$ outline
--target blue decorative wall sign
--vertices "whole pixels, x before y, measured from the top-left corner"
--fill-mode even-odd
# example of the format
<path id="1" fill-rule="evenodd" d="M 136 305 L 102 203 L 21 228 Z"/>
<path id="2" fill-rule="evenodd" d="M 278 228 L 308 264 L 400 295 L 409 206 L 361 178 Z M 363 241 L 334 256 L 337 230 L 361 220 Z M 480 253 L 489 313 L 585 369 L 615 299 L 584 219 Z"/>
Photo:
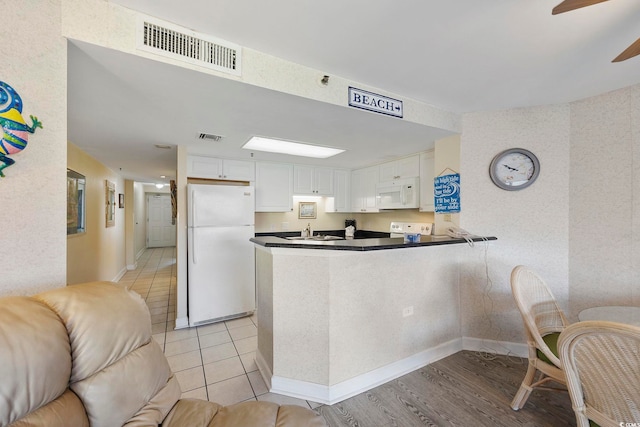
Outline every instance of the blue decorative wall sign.
<path id="1" fill-rule="evenodd" d="M 0 141 L 0 177 L 5 177 L 3 170 L 16 162 L 8 156 L 21 152 L 26 147 L 28 140 L 28 133 L 34 133 L 36 128 L 43 128 L 41 123 L 35 116 L 30 116 L 32 122 L 31 126 L 27 125 L 22 116 L 22 109 L 23 107 L 21 98 L 13 88 L 0 80 L 0 126 L 2 126 L 3 135 Z"/>
<path id="2" fill-rule="evenodd" d="M 460 175 L 456 173 L 452 174 L 439 176 L 434 178 L 434 191 L 435 213 L 460 213 Z"/>
<path id="3" fill-rule="evenodd" d="M 401 118 L 403 117 L 403 105 L 402 101 L 380 95 L 352 87 L 349 87 L 349 106 L 363 109 L 379 113 L 393 116 Z"/>

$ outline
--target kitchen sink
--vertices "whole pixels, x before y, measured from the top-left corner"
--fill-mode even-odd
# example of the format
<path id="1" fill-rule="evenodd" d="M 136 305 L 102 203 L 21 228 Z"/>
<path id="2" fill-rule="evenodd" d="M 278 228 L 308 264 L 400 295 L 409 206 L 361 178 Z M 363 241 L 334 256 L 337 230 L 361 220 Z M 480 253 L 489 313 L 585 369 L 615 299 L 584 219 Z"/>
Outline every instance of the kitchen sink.
<path id="1" fill-rule="evenodd" d="M 317 235 L 315 236 L 310 237 L 294 236 L 286 237 L 286 239 L 291 240 L 310 240 L 319 241 L 340 240 L 344 240 L 344 238 L 339 236 L 329 235 Z"/>

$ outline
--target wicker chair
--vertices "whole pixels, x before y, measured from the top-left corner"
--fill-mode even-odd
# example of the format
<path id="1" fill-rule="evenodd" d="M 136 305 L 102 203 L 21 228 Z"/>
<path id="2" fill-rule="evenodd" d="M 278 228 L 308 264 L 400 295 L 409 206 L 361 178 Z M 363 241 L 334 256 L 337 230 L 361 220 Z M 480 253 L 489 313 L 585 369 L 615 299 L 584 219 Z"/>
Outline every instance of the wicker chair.
<path id="1" fill-rule="evenodd" d="M 567 384 L 578 427 L 588 427 L 591 421 L 602 427 L 616 427 L 640 422 L 640 327 L 607 321 L 586 321 L 576 323 L 568 327 L 561 333 L 558 343 L 560 359 L 566 375 Z"/>
<path id="2" fill-rule="evenodd" d="M 553 349 L 555 350 L 558 336 L 569 324 L 563 313 L 545 282 L 531 270 L 524 266 L 516 266 L 511 273 L 511 285 L 513 296 L 523 319 L 526 333 L 529 352 L 528 357 L 528 368 L 524 378 L 511 404 L 512 409 L 517 410 L 523 407 L 534 388 L 557 390 L 567 390 L 556 387 L 550 387 L 546 384 L 551 381 L 564 385 L 566 384 L 564 374 L 560 367 L 560 361 Z"/>

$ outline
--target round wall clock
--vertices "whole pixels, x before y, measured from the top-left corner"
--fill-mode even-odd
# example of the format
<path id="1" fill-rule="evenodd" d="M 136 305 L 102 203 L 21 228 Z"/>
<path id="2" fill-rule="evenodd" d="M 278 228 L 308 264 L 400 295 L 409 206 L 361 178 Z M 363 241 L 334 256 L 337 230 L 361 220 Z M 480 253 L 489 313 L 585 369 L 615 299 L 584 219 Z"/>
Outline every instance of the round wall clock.
<path id="1" fill-rule="evenodd" d="M 532 184 L 537 179 L 540 169 L 540 164 L 538 158 L 531 152 L 527 150 L 519 148 L 513 148 L 501 152 L 494 157 L 490 165 L 489 173 L 491 178 L 495 185 L 505 190 L 511 191 L 524 189 Z"/>

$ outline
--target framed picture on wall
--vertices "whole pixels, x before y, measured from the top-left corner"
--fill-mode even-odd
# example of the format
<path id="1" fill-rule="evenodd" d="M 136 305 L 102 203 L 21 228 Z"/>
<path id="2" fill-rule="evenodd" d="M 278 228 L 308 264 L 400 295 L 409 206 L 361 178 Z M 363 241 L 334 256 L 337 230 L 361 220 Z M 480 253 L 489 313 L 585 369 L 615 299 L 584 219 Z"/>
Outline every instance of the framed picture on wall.
<path id="1" fill-rule="evenodd" d="M 85 225 L 85 192 L 86 180 L 85 176 L 67 168 L 67 235 L 81 234 L 86 232 Z"/>
<path id="2" fill-rule="evenodd" d="M 315 219 L 316 217 L 316 202 L 300 202 L 299 205 L 299 218 L 303 219 Z"/>
<path id="3" fill-rule="evenodd" d="M 105 227 L 111 227 L 115 225 L 115 208 L 116 204 L 115 197 L 115 184 L 107 180 L 105 182 Z"/>

